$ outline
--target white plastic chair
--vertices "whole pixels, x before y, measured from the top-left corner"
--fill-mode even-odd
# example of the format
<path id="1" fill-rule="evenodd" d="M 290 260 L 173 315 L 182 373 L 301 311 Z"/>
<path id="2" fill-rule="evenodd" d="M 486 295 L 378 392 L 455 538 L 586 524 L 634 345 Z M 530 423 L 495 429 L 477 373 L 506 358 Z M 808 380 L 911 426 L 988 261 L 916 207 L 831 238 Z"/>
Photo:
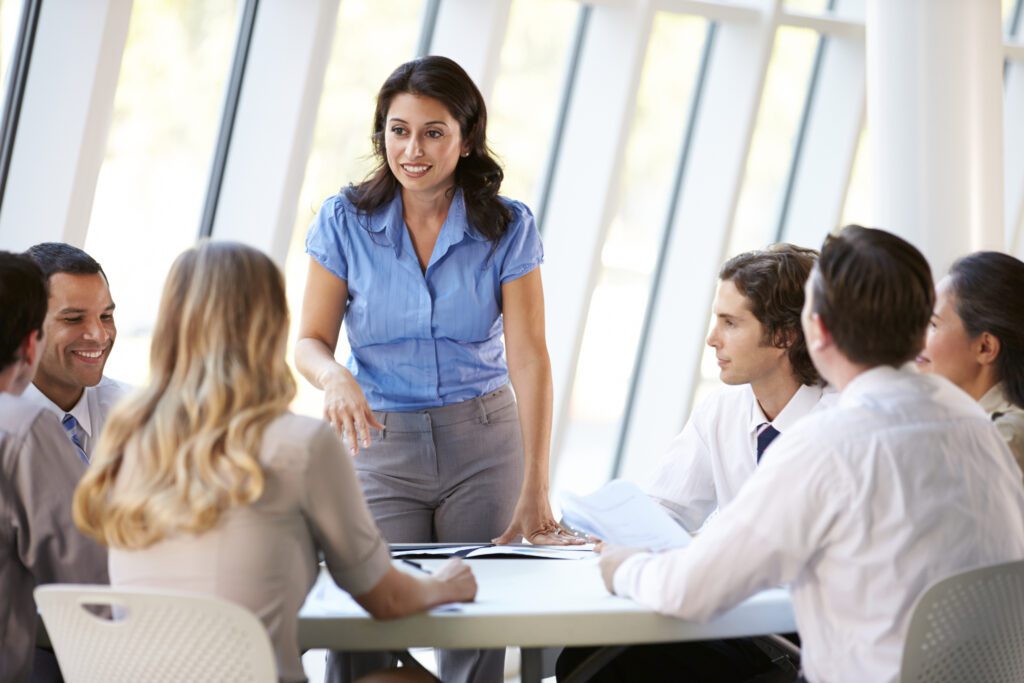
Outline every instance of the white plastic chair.
<path id="1" fill-rule="evenodd" d="M 904 683 L 1019 683 L 1024 680 L 1024 560 L 967 571 L 936 582 L 923 593 L 914 607 L 904 648 L 900 680 Z"/>
<path id="2" fill-rule="evenodd" d="M 271 683 L 277 681 L 276 663 L 268 636 L 261 622 L 249 611 L 238 605 L 213 597 L 141 589 L 117 590 L 106 587 L 82 585 L 47 585 L 36 588 L 34 596 L 67 683 L 217 681 L 245 683 Z M 109 607 L 114 619 L 95 615 L 86 606 Z"/>

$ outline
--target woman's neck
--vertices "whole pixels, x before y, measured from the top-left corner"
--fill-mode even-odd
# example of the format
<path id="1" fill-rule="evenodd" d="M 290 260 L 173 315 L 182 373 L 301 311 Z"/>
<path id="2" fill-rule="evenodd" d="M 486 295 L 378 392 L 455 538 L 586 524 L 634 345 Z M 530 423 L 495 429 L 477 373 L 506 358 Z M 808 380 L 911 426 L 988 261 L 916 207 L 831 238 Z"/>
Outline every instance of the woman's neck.
<path id="1" fill-rule="evenodd" d="M 407 225 L 414 229 L 427 226 L 433 226 L 439 229 L 446 219 L 454 194 L 450 187 L 430 192 L 412 192 L 402 189 L 403 215 Z"/>

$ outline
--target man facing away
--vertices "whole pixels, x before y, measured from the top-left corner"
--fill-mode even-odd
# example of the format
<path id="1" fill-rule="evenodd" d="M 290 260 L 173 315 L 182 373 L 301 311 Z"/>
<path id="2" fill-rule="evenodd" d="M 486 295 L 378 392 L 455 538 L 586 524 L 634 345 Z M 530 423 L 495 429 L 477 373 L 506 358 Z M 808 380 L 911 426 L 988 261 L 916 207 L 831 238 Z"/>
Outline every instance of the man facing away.
<path id="1" fill-rule="evenodd" d="M 128 387 L 103 375 L 103 370 L 115 340 L 114 305 L 105 274 L 99 264 L 82 250 L 67 244 L 50 242 L 35 245 L 26 252 L 40 267 L 48 281 L 49 293 L 48 309 L 44 326 L 42 359 L 32 385 L 26 391 L 26 397 L 56 414 L 75 446 L 79 458 L 87 463 L 109 412 L 117 401 L 127 393 Z"/>
<path id="2" fill-rule="evenodd" d="M 769 444 L 817 406 L 834 400 L 835 392 L 823 392 L 818 373 L 811 362 L 799 320 L 804 300 L 804 285 L 817 257 L 817 251 L 779 243 L 764 250 L 747 252 L 729 259 L 721 269 L 713 310 L 714 322 L 706 343 L 715 350 L 724 388 L 712 394 L 695 409 L 682 432 L 677 436 L 644 488 L 689 532 L 695 533 L 714 511 L 730 503 L 755 470 Z"/>
<path id="3" fill-rule="evenodd" d="M 979 404 L 944 379 L 902 369 L 921 350 L 934 298 L 930 269 L 922 255 L 906 241 L 883 231 L 851 226 L 826 241 L 808 283 L 802 322 L 812 358 L 821 375 L 841 392 L 836 406 L 811 414 L 781 437 L 733 502 L 685 549 L 657 554 L 609 545 L 602 548 L 601 572 L 609 589 L 668 615 L 706 621 L 761 589 L 789 583 L 801 638 L 804 675 L 810 682 L 896 681 L 912 607 L 927 585 L 962 571 L 1024 558 L 1024 496 L 1013 457 Z"/>
<path id="4" fill-rule="evenodd" d="M 108 583 L 106 549 L 81 535 L 73 525 L 71 510 L 72 495 L 84 468 L 58 419 L 47 410 L 20 396 L 32 379 L 41 355 L 43 323 L 47 308 L 46 282 L 38 266 L 25 256 L 0 251 L 0 439 L 0 638 L 0 683 L 26 681 L 32 669 L 36 635 L 36 609 L 32 593 L 36 585 L 53 582 Z M 52 655 L 43 658 L 53 667 Z"/>

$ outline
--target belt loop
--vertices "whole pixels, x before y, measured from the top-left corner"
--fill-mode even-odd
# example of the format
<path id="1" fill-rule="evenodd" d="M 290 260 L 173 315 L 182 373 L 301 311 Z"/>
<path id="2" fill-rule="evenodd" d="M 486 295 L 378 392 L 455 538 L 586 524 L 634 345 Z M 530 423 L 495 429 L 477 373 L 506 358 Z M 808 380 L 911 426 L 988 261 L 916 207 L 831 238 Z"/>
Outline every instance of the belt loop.
<path id="1" fill-rule="evenodd" d="M 387 427 L 388 415 L 389 413 L 385 411 L 380 413 L 379 421 L 383 426 L 381 430 L 380 441 L 385 441 L 387 434 Z"/>
<path id="2" fill-rule="evenodd" d="M 479 410 L 480 415 L 479 419 L 481 424 L 489 424 L 488 413 L 486 404 L 483 396 L 474 399 Z"/>

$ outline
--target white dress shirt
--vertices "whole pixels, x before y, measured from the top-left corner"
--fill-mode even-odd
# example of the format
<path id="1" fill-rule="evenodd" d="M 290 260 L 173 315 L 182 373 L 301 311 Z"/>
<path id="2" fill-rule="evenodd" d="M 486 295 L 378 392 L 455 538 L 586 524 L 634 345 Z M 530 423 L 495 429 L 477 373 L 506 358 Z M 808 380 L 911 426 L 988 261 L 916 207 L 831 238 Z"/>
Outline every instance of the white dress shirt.
<path id="1" fill-rule="evenodd" d="M 657 466 L 642 488 L 661 505 L 690 533 L 697 531 L 715 510 L 730 503 L 757 468 L 757 435 L 759 427 L 768 422 L 749 384 L 728 386 L 710 395 L 696 408 L 682 431 L 673 441 Z M 779 433 L 786 433 L 799 420 L 818 406 L 832 404 L 837 394 L 834 390 L 824 390 L 819 386 L 802 385 L 771 424 Z"/>
<path id="2" fill-rule="evenodd" d="M 131 386 L 104 376 L 96 386 L 86 388 L 76 405 L 69 411 L 65 411 L 47 397 L 33 384 L 29 384 L 23 395 L 27 399 L 50 410 L 62 421 L 66 413 L 74 416 L 79 425 L 79 436 L 84 452 L 90 456 L 110 412 L 116 403 L 131 391 Z"/>
<path id="3" fill-rule="evenodd" d="M 1013 454 L 1020 468 L 1024 471 L 1024 409 L 1014 404 L 1010 403 L 1004 392 L 1002 382 L 992 387 L 979 401 L 982 408 L 988 413 Z"/>
<path id="4" fill-rule="evenodd" d="M 771 454 L 758 468 L 738 496 L 688 548 L 657 554 L 638 554 L 624 561 L 613 578 L 616 592 L 667 614 L 694 620 L 708 620 L 760 590 L 789 582 L 801 639 L 805 677 L 815 683 L 896 681 L 913 602 L 930 583 L 967 569 L 1024 558 L 1024 498 L 1019 471 L 1005 443 L 981 407 L 944 378 L 882 367 L 860 374 L 842 391 L 837 406 L 815 412 L 775 440 Z"/>

